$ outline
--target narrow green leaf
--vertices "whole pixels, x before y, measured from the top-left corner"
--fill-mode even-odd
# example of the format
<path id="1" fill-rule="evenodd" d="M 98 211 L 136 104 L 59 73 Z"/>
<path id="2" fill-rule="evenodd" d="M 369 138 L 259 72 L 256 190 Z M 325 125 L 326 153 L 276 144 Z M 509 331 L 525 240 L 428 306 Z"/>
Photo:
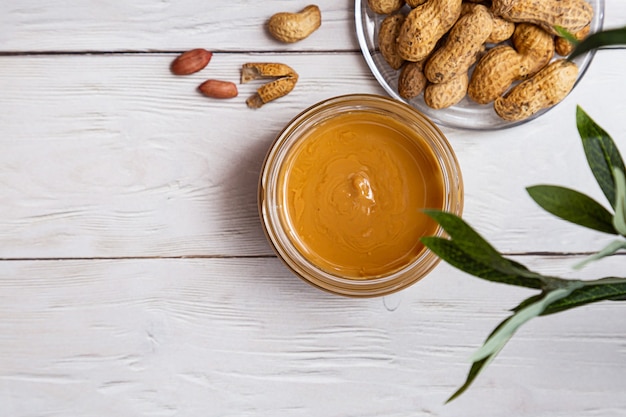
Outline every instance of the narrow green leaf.
<path id="1" fill-rule="evenodd" d="M 521 325 L 536 316 L 552 302 L 572 292 L 579 284 L 571 283 L 569 287 L 558 289 L 531 297 L 523 302 L 526 306 L 517 308 L 517 312 L 504 320 L 490 333 L 482 347 L 473 356 L 473 362 L 464 384 L 453 393 L 446 402 L 447 403 L 455 399 L 467 390 L 477 377 L 495 358 L 515 332 Z"/>
<path id="2" fill-rule="evenodd" d="M 608 300 L 613 301 L 626 301 L 626 278 L 610 277 L 600 279 L 591 281 L 581 281 L 583 286 L 577 289 L 567 296 L 550 304 L 540 315 L 547 315 L 556 313 L 591 303 Z"/>
<path id="3" fill-rule="evenodd" d="M 424 212 L 438 222 L 454 242 L 458 248 L 475 261 L 488 266 L 507 275 L 516 275 L 542 279 L 541 275 L 529 270 L 524 266 L 520 264 L 505 258 L 492 246 L 470 226 L 461 218 L 451 213 L 435 210 L 425 210 Z"/>
<path id="4" fill-rule="evenodd" d="M 497 355 L 496 353 L 490 357 L 474 362 L 471 367 L 465 382 L 462 386 L 457 389 L 448 399 L 446 402 L 447 403 L 453 400 L 459 396 L 465 391 L 466 391 L 475 379 L 486 366 L 490 364 Z M 492 331 L 488 337 L 490 337 L 510 320 L 512 316 L 510 316 L 503 321 Z"/>
<path id="5" fill-rule="evenodd" d="M 589 281 L 580 281 L 583 285 L 574 291 L 568 296 L 553 303 L 548 306 L 541 315 L 547 315 L 556 313 L 591 303 L 602 301 L 626 301 L 626 278 L 610 277 Z M 516 311 L 541 298 L 541 293 L 525 300 L 511 311 Z"/>
<path id="6" fill-rule="evenodd" d="M 534 296 L 530 297 L 523 301 L 517 306 L 511 309 L 511 311 L 516 312 L 524 308 L 529 305 L 534 303 L 543 298 L 544 295 L 545 294 L 541 293 Z"/>
<path id="7" fill-rule="evenodd" d="M 573 45 L 577 45 L 581 42 L 576 37 L 576 36 L 562 27 L 558 26 L 555 26 L 555 30 L 559 36 L 565 39 L 570 43 Z"/>
<path id="8" fill-rule="evenodd" d="M 424 212 L 438 222 L 448 234 L 458 245 L 463 250 L 469 255 L 476 259 L 488 264 L 497 264 L 501 262 L 501 256 L 496 249 L 492 246 L 459 217 L 451 213 L 437 210 L 425 210 Z"/>
<path id="9" fill-rule="evenodd" d="M 544 294 L 544 296 L 530 304 L 518 310 L 511 316 L 509 321 L 491 336 L 487 340 L 480 349 L 477 350 L 471 358 L 473 362 L 482 360 L 488 358 L 501 350 L 508 341 L 521 326 L 533 318 L 542 314 L 550 304 L 569 295 L 582 284 L 576 281 L 571 281 L 571 285 L 553 290 Z"/>
<path id="10" fill-rule="evenodd" d="M 619 168 L 622 172 L 626 172 L 623 160 L 618 149 L 610 136 L 586 114 L 582 108 L 578 105 L 576 115 L 577 127 L 580 135 L 588 163 L 599 185 L 612 207 L 615 208 L 616 204 L 616 198 L 615 193 L 616 187 L 613 175 L 613 168 Z"/>
<path id="11" fill-rule="evenodd" d="M 626 278 L 609 277 L 591 281 L 585 281 L 571 280 L 566 282 L 566 287 L 553 290 L 548 293 L 542 293 L 528 298 L 512 310 L 516 313 L 500 323 L 488 337 L 481 349 L 474 354 L 474 358 L 480 358 L 473 362 L 465 382 L 446 402 L 450 402 L 466 391 L 483 369 L 492 362 L 516 330 L 524 323 L 536 316 L 544 316 L 587 304 L 607 300 L 626 301 Z M 491 347 L 485 348 L 488 343 L 493 343 Z M 480 351 L 487 348 L 485 352 Z M 497 338 L 498 340 L 490 342 Z"/>
<path id="12" fill-rule="evenodd" d="M 614 254 L 621 249 L 626 249 L 626 240 L 617 240 L 610 243 L 604 248 L 598 252 L 588 257 L 582 261 L 574 265 L 574 269 L 581 269 L 589 263 L 603 258 Z"/>
<path id="13" fill-rule="evenodd" d="M 616 188 L 616 197 L 615 214 L 613 220 L 613 224 L 615 228 L 622 236 L 626 236 L 626 179 L 623 171 L 614 167 L 613 170 L 613 176 L 615 180 Z"/>
<path id="14" fill-rule="evenodd" d="M 515 274 L 510 274 L 504 273 L 495 269 L 491 266 L 476 260 L 470 256 L 459 247 L 456 242 L 447 239 L 435 237 L 425 237 L 421 239 L 422 243 L 442 259 L 451 265 L 465 272 L 475 276 L 489 281 L 538 289 L 542 288 L 542 280 L 537 277 L 526 277 Z"/>
<path id="15" fill-rule="evenodd" d="M 478 361 L 474 362 L 471 367 L 466 380 L 463 385 L 456 390 L 446 401 L 447 404 L 452 401 L 458 397 L 462 394 L 469 388 L 472 383 L 482 370 L 484 368 L 493 360 L 494 357 L 485 359 Z"/>
<path id="16" fill-rule="evenodd" d="M 528 193 L 535 202 L 544 209 L 554 215 L 570 222 L 599 231 L 612 234 L 618 234 L 613 225 L 613 215 L 599 203 L 586 195 L 574 190 L 564 187 L 549 185 L 538 185 L 527 188 Z"/>
<path id="17" fill-rule="evenodd" d="M 577 43 L 575 48 L 567 58 L 570 60 L 591 50 L 600 48 L 605 46 L 626 45 L 626 27 L 622 28 L 601 31 L 590 35 L 582 41 Z"/>

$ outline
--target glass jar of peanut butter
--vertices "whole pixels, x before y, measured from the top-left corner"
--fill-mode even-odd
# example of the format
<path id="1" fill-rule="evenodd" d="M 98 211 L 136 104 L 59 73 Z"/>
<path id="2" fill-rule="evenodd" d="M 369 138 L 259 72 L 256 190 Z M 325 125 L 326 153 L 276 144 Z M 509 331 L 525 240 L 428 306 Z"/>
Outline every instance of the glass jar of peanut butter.
<path id="1" fill-rule="evenodd" d="M 463 207 L 463 187 L 459 164 L 449 143 L 443 134 L 428 118 L 404 103 L 378 95 L 354 94 L 329 99 L 316 104 L 295 117 L 279 134 L 268 152 L 261 175 L 259 187 L 259 211 L 268 240 L 279 257 L 298 276 L 316 287 L 337 294 L 356 297 L 372 297 L 393 293 L 417 282 L 436 266 L 439 259 L 420 242 L 421 236 L 442 236 L 443 230 L 422 211 L 428 208 L 448 211 L 460 215 Z"/>

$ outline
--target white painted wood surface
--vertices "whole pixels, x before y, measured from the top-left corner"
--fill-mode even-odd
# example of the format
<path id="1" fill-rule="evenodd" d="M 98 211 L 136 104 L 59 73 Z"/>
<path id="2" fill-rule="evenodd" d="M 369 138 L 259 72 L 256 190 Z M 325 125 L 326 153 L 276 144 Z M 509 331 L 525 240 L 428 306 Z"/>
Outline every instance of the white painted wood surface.
<path id="1" fill-rule="evenodd" d="M 286 46 L 269 39 L 262 24 L 275 11 L 296 10 L 307 3 L 275 0 L 260 2 L 85 1 L 78 4 L 27 0 L 0 4 L 0 416 L 504 416 L 626 416 L 626 323 L 622 304 L 604 303 L 533 321 L 524 327 L 468 392 L 451 404 L 442 403 L 466 377 L 468 356 L 527 291 L 485 283 L 442 264 L 421 283 L 390 297 L 356 301 L 322 293 L 296 279 L 273 255 L 261 231 L 256 209 L 256 184 L 263 157 L 276 132 L 302 109 L 326 97 L 355 92 L 382 93 L 359 53 L 354 32 L 353 2 L 319 1 L 325 22 L 320 30 L 302 43 Z M 462 165 L 466 189 L 465 218 L 500 249 L 536 270 L 574 277 L 570 266 L 611 239 L 555 219 L 535 206 L 523 188 L 544 182 L 569 186 L 602 198 L 585 163 L 574 123 L 575 105 L 580 104 L 609 132 L 626 154 L 626 50 L 599 51 L 585 78 L 562 104 L 534 122 L 500 132 L 471 132 L 444 128 Z M 251 61 L 283 61 L 300 73 L 298 86 L 288 97 L 254 112 L 243 104 L 256 85 L 241 85 L 238 99 L 212 102 L 194 90 L 206 78 L 238 80 L 240 64 Z M 216 51 L 207 70 L 185 78 L 171 76 L 168 66 L 177 52 L 200 46 Z M 624 274 L 626 259 L 621 254 L 583 270 L 586 278 Z M 605 27 L 626 24 L 626 2 L 606 0 Z"/>

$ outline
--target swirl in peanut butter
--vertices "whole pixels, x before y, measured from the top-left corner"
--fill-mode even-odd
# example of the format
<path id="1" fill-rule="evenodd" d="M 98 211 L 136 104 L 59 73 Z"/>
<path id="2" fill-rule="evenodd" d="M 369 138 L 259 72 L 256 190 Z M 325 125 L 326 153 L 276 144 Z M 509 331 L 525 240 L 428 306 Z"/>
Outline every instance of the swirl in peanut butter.
<path id="1" fill-rule="evenodd" d="M 291 237 L 299 251 L 322 269 L 337 275 L 358 279 L 372 278 L 387 275 L 412 262 L 424 248 L 418 239 L 434 233 L 437 225 L 421 211 L 425 208 L 443 208 L 443 183 L 440 167 L 433 153 L 416 133 L 390 117 L 371 112 L 355 112 L 334 118 L 315 127 L 292 152 L 281 173 L 281 180 L 284 184 L 283 195 Z"/>

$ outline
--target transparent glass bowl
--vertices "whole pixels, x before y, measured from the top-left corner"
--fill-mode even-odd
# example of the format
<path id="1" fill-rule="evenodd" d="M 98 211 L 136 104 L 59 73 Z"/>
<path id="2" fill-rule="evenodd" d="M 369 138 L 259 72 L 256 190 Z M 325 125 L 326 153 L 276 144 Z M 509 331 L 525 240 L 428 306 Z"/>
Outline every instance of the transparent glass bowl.
<path id="1" fill-rule="evenodd" d="M 410 100 L 405 99 L 399 95 L 397 87 L 400 70 L 395 70 L 389 66 L 382 56 L 378 48 L 377 38 L 380 25 L 386 16 L 374 13 L 367 4 L 367 0 L 355 0 L 355 18 L 357 38 L 365 60 L 375 78 L 388 94 L 392 97 L 408 104 L 425 114 L 436 123 L 443 126 L 473 130 L 496 130 L 516 126 L 533 120 L 549 111 L 552 108 L 544 109 L 526 120 L 512 122 L 501 119 L 495 112 L 491 104 L 482 105 L 474 102 L 466 97 L 459 103 L 446 109 L 434 109 L 426 105 L 423 99 L 423 94 Z M 590 26 L 590 34 L 602 30 L 604 17 L 604 0 L 588 0 L 594 10 L 594 16 Z M 592 61 L 595 51 L 591 51 L 573 60 L 578 65 L 579 71 L 576 85 L 581 80 Z M 405 6 L 405 12 L 410 8 Z"/>
<path id="2" fill-rule="evenodd" d="M 449 143 L 438 127 L 422 114 L 406 104 L 383 96 L 363 94 L 353 94 L 333 98 L 320 102 L 305 110 L 293 119 L 278 135 L 267 154 L 260 177 L 258 202 L 261 221 L 268 239 L 278 256 L 296 275 L 318 288 L 340 295 L 356 297 L 369 297 L 386 295 L 402 289 L 414 283 L 423 277 L 437 265 L 439 258 L 425 247 L 419 253 L 409 264 L 389 274 L 363 279 L 357 279 L 330 273 L 322 269 L 305 253 L 300 252 L 292 240 L 293 233 L 286 218 L 286 204 L 281 199 L 285 185 L 281 181 L 281 168 L 289 158 L 290 154 L 309 132 L 321 123 L 346 113 L 360 112 L 365 115 L 369 112 L 374 112 L 399 122 L 408 127 L 414 140 L 419 140 L 430 148 L 439 167 L 443 181 L 443 203 L 440 209 L 460 215 L 463 207 L 463 183 L 458 161 Z M 443 236 L 443 230 L 438 226 L 435 236 Z"/>

